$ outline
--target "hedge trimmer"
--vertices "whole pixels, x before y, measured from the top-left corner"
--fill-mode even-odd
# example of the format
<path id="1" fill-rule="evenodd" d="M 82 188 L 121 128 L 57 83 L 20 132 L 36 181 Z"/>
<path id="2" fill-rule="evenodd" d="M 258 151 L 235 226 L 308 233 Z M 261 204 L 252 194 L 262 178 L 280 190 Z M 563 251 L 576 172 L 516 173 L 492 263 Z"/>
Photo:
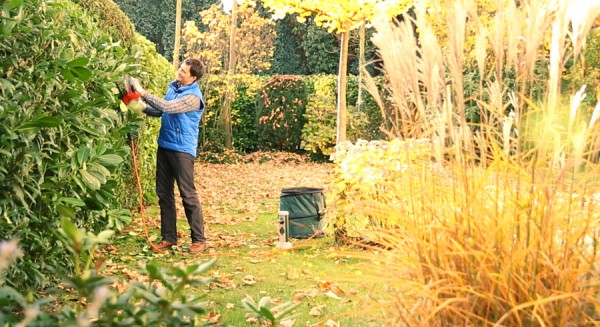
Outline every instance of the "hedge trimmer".
<path id="1" fill-rule="evenodd" d="M 142 219 L 142 223 L 144 230 L 144 236 L 152 249 L 157 252 L 161 252 L 165 251 L 156 247 L 150 239 L 146 221 L 146 216 L 143 203 L 143 190 L 139 173 L 137 158 L 136 148 L 133 136 L 128 131 L 127 136 L 131 151 L 132 163 L 136 181 L 138 189 L 140 214 Z M 120 107 L 121 112 L 126 112 L 129 110 L 141 112 L 146 106 L 138 92 L 134 91 L 129 83 L 129 79 L 127 76 L 124 80 L 124 90 L 117 86 L 120 91 L 120 98 L 122 102 L 119 107 Z"/>
<path id="2" fill-rule="evenodd" d="M 120 89 L 121 93 L 121 99 L 124 105 L 125 106 L 120 106 L 121 111 L 125 112 L 131 110 L 135 112 L 141 112 L 147 106 L 142 99 L 140 94 L 133 89 L 129 82 L 129 77 L 124 78 L 124 90 Z"/>

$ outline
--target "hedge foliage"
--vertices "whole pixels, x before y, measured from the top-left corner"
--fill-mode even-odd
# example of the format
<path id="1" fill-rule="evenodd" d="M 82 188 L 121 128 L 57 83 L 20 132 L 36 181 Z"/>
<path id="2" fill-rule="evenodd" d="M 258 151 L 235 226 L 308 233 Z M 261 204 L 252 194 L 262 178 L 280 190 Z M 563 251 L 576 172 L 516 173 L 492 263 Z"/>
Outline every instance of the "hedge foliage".
<path id="1" fill-rule="evenodd" d="M 409 202 L 411 189 L 406 187 L 399 193 L 395 187 L 389 187 L 412 179 L 415 171 L 420 172 L 430 166 L 432 154 L 430 141 L 426 139 L 410 139 L 403 141 L 397 138 L 390 141 L 359 141 L 354 144 L 347 142 L 341 144 L 334 156 L 333 160 L 336 165 L 332 183 L 335 187 L 333 191 L 333 201 L 336 205 L 336 212 L 329 222 L 337 241 L 344 242 L 346 238 L 355 239 L 365 237 L 368 232 L 378 228 L 396 228 L 400 227 L 394 215 L 387 215 L 379 211 L 379 207 L 372 207 L 374 202 L 377 206 L 411 206 Z"/>
<path id="2" fill-rule="evenodd" d="M 297 76 L 289 75 L 277 75 L 271 77 L 267 82 L 261 91 L 259 98 L 259 110 L 257 114 L 258 130 L 258 140 L 262 147 L 268 149 L 288 151 L 298 151 L 300 147 L 301 136 L 301 132 L 305 122 L 304 112 L 305 112 L 307 92 L 305 84 L 303 80 Z"/>
<path id="3" fill-rule="evenodd" d="M 335 145 L 337 98 L 337 75 L 298 76 L 282 75 L 269 76 L 247 75 L 236 75 L 228 79 L 218 75 L 207 75 L 201 81 L 201 88 L 205 96 L 207 108 L 203 117 L 200 151 L 219 152 L 225 151 L 221 109 L 228 86 L 236 88 L 231 111 L 234 149 L 239 152 L 247 153 L 259 150 L 278 149 L 300 152 L 306 151 L 319 156 L 327 156 L 331 154 Z M 349 76 L 348 89 L 349 120 L 348 125 L 348 138 L 353 141 L 360 139 L 372 140 L 384 138 L 379 128 L 382 123 L 381 111 L 371 96 L 363 89 L 363 105 L 357 108 L 358 76 Z M 291 119 L 296 116 L 298 124 L 292 133 L 280 120 Z M 279 118 L 270 115 L 272 110 L 280 114 Z M 268 119 L 271 123 L 265 124 Z"/>
<path id="4" fill-rule="evenodd" d="M 135 38 L 131 40 L 132 46 L 127 48 L 93 11 L 108 13 L 108 7 L 90 6 L 86 9 L 70 1 L 12 0 L 4 3 L 3 16 L 0 20 L 0 80 L 1 87 L 0 111 L 0 204 L 0 239 L 18 239 L 26 253 L 14 268 L 8 271 L 6 282 L 18 288 L 37 288 L 52 284 L 57 271 L 69 272 L 73 266 L 66 249 L 57 241 L 57 230 L 61 219 L 66 218 L 83 228 L 95 231 L 101 228 L 119 228 L 129 221 L 130 215 L 127 205 L 131 197 L 126 190 L 132 188 L 130 159 L 127 134 L 137 135 L 144 121 L 134 113 L 122 113 L 116 110 L 119 106 L 119 87 L 125 75 L 139 75 L 137 64 L 154 62 L 148 45 Z"/>
<path id="5" fill-rule="evenodd" d="M 258 150 L 256 115 L 258 104 L 257 100 L 258 94 L 268 77 L 253 75 L 235 75 L 228 79 L 218 75 L 206 75 L 201 81 L 201 88 L 205 97 L 207 108 L 203 116 L 203 121 L 200 146 L 202 150 L 220 152 L 224 150 L 224 144 L 225 140 L 221 109 L 225 99 L 227 87 L 235 87 L 235 97 L 231 105 L 231 116 L 234 146 L 237 151 L 246 153 Z"/>

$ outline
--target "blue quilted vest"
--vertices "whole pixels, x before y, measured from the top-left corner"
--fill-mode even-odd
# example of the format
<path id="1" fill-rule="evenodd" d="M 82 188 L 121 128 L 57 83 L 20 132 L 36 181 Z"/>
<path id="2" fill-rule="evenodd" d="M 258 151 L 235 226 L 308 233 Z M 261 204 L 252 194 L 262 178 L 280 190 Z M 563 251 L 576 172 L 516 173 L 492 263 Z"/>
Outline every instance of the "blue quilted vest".
<path id="1" fill-rule="evenodd" d="M 185 95 L 192 94 L 200 98 L 201 102 L 200 107 L 196 110 L 175 114 L 163 113 L 161 117 L 161 126 L 158 139 L 158 146 L 173 151 L 188 153 L 195 158 L 197 154 L 199 127 L 200 122 L 204 109 L 204 101 L 202 93 L 197 82 L 185 86 L 177 87 L 177 81 L 173 81 L 169 86 L 164 100 L 171 100 L 179 98 Z"/>

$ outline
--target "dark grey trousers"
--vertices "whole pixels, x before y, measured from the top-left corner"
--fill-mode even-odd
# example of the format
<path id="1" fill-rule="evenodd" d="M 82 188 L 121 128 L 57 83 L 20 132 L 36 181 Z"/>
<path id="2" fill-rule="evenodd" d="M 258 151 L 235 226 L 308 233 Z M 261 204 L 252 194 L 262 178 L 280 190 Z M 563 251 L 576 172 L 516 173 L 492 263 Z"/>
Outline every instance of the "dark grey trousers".
<path id="1" fill-rule="evenodd" d="M 201 205 L 196 190 L 194 182 L 194 157 L 189 154 L 169 150 L 159 147 L 157 153 L 156 176 L 156 190 L 159 202 L 161 217 L 161 232 L 162 240 L 177 244 L 177 229 L 176 224 L 177 220 L 174 191 L 174 183 L 176 182 L 178 186 L 187 220 L 191 230 L 191 237 L 192 243 L 201 243 L 205 242 L 204 229 L 204 224 Z"/>

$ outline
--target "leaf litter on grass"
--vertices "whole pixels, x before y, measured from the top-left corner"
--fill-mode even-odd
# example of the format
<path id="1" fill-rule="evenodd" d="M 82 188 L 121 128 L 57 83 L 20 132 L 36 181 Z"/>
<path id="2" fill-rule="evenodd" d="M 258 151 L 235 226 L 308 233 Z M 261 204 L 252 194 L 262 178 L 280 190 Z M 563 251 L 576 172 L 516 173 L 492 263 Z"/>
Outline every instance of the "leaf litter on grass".
<path id="1" fill-rule="evenodd" d="M 227 295 L 228 292 L 252 294 L 262 296 L 268 294 L 263 287 L 271 287 L 265 277 L 273 274 L 268 267 L 278 267 L 280 256 L 288 257 L 286 266 L 280 266 L 279 277 L 287 285 L 268 290 L 270 296 L 278 294 L 283 300 L 308 301 L 304 318 L 318 321 L 317 326 L 336 326 L 337 322 L 325 319 L 334 310 L 326 299 L 344 304 L 350 302 L 347 296 L 357 293 L 342 288 L 317 276 L 310 260 L 326 256 L 313 243 L 326 244 L 315 240 L 296 240 L 292 251 L 277 250 L 274 246 L 277 241 L 275 216 L 279 208 L 279 196 L 283 188 L 300 187 L 321 187 L 328 193 L 333 164 L 308 162 L 302 156 L 274 153 L 266 160 L 264 154 L 245 157 L 243 163 L 225 164 L 214 164 L 197 161 L 195 166 L 196 186 L 203 208 L 207 241 L 211 248 L 200 257 L 219 256 L 233 258 L 217 264 L 211 272 L 212 281 L 209 285 L 210 292 L 218 292 L 206 320 L 213 323 L 231 320 L 242 309 L 236 295 Z M 133 243 L 134 247 L 122 252 L 114 248 L 109 251 L 112 256 L 120 256 L 127 260 L 110 260 L 106 266 L 115 275 L 121 275 L 128 279 L 138 279 L 130 269 L 138 262 L 149 260 L 158 260 L 175 265 L 198 260 L 198 256 L 180 256 L 189 241 L 189 230 L 179 196 L 176 194 L 178 214 L 180 245 L 166 254 L 154 254 L 145 243 L 143 220 L 139 217 L 135 218 L 124 233 L 134 233 L 120 241 Z M 155 242 L 159 236 L 159 211 L 155 205 L 147 209 L 146 226 Z M 259 230 L 248 224 L 257 224 L 257 218 L 262 216 L 261 223 L 264 227 L 266 216 L 273 216 L 272 231 Z M 305 325 L 304 321 L 296 319 L 291 325 Z M 314 307 L 313 315 L 307 315 Z M 127 274 L 121 273 L 127 268 Z"/>

